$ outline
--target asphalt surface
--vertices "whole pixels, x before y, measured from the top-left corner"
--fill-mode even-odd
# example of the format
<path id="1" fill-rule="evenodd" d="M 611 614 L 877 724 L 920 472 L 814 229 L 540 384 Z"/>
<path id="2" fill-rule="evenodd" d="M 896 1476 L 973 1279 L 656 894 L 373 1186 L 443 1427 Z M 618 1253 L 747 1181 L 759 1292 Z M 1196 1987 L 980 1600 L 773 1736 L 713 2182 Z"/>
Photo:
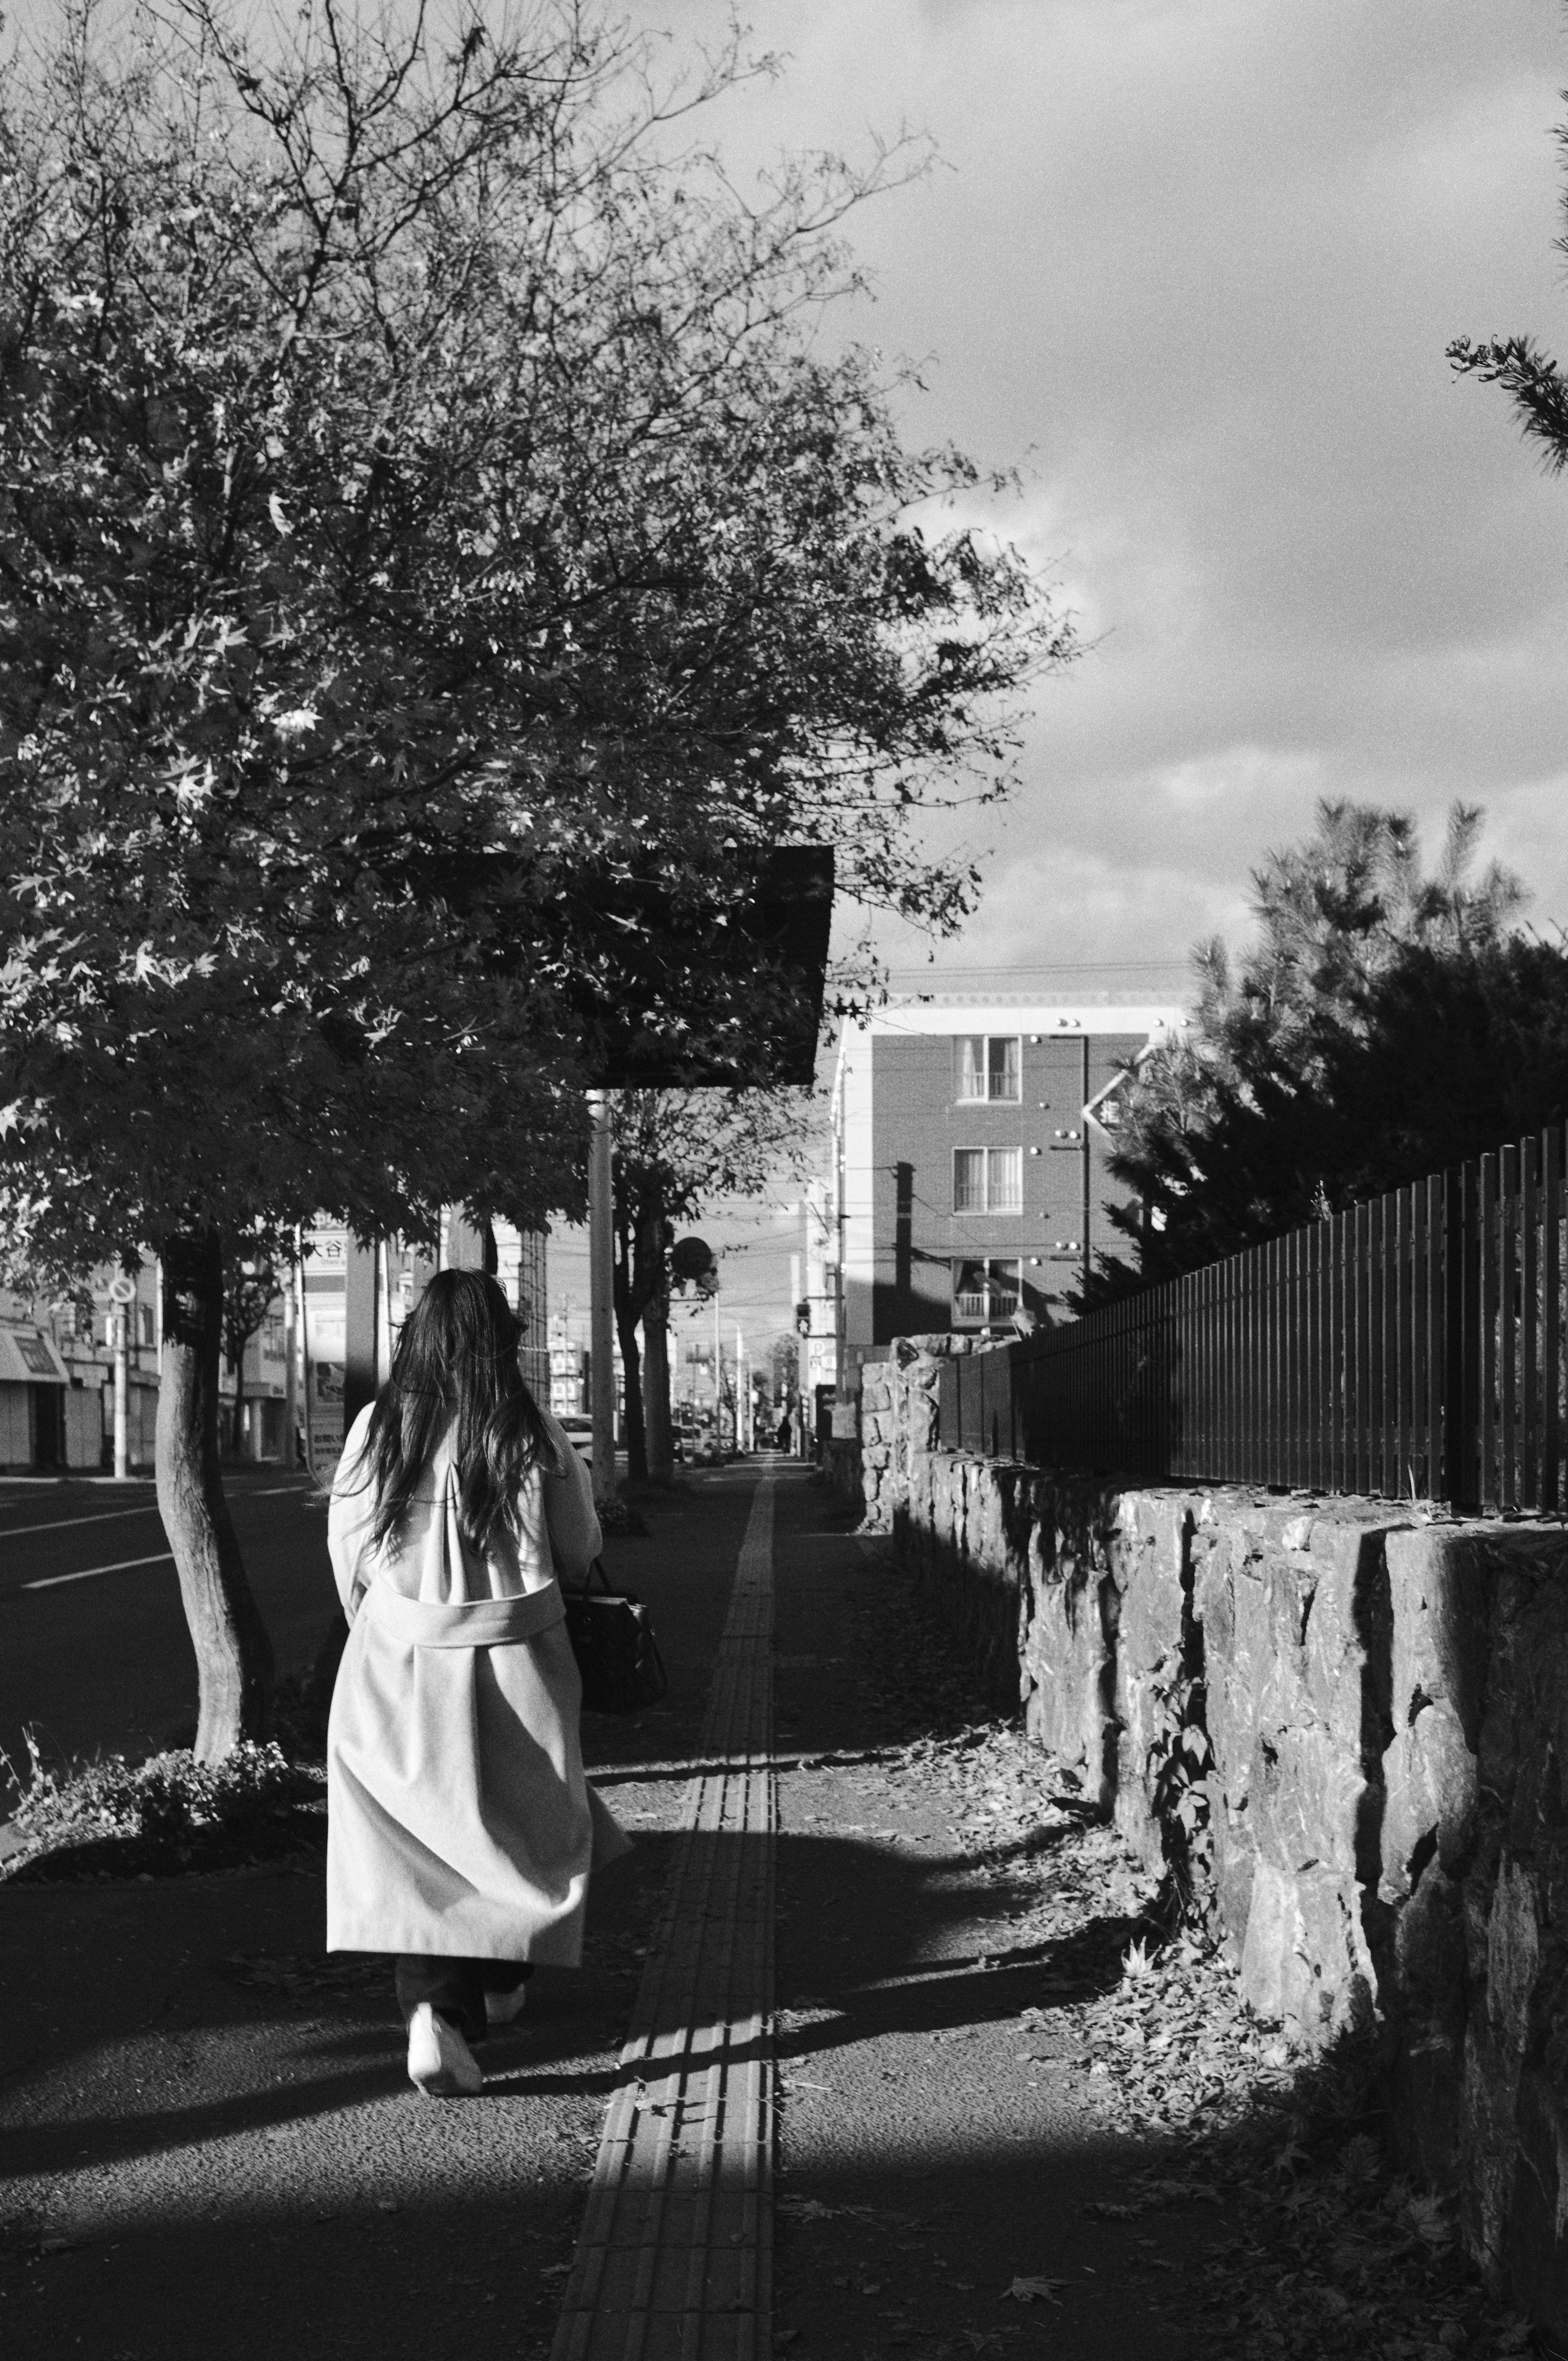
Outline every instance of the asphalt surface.
<path id="1" fill-rule="evenodd" d="M 660 1510 L 654 1541 L 610 1543 L 610 1571 L 652 1602 L 671 1677 L 666 1701 L 631 1725 L 587 1721 L 584 1740 L 604 1795 L 640 1841 L 595 1887 L 584 1970 L 539 1971 L 521 2026 L 486 2045 L 487 2089 L 477 2100 L 442 2105 L 410 2089 L 387 1961 L 324 1957 L 321 1861 L 145 1882 L 0 1886 L 0 2352 L 30 2361 L 255 2361 L 365 2354 L 388 2361 L 453 2348 L 477 2361 L 545 2353 L 591 2174 L 599 2130 L 678 1819 L 754 1478 L 751 1470 L 711 1475 L 694 1496 Z"/>
<path id="2" fill-rule="evenodd" d="M 956 1824 L 952 1796 L 899 1752 L 926 1735 L 920 1668 L 903 1695 L 897 1682 L 899 1576 L 809 1489 L 781 1513 L 776 1541 L 775 1730 L 781 1765 L 777 1886 L 781 2164 L 775 2243 L 775 2339 L 803 2361 L 964 2361 L 987 2353 L 996 2361 L 1112 2361 L 1190 2350 L 1173 2301 L 1226 2226 L 1220 2210 L 1188 2203 L 1132 2225 L 1121 2220 L 1128 2170 L 1158 2163 L 1158 2145 L 1133 2144 L 1107 2128 L 1075 2041 L 1049 2026 L 1060 1995 L 1056 1945 L 1030 1939 L 1025 1915 L 1034 1880 L 978 1870 Z M 1016 2281 L 1045 2281 L 1051 2291 L 1024 2301 L 1010 2292 Z M 1105 1926 L 1114 1929 L 1117 1901 L 1108 1894 Z"/>
<path id="3" fill-rule="evenodd" d="M 176 1579 L 150 1482 L 0 1480 L 0 1748 L 17 1765 L 25 1764 L 24 1730 L 30 1729 L 49 1763 L 120 1751 L 134 1757 L 190 1740 L 197 1714 L 195 1669 Z M 307 1669 L 327 1629 L 336 1605 L 325 1548 L 325 1505 L 310 1477 L 259 1468 L 225 1472 L 225 1487 L 249 1576 L 274 1642 L 280 1673 Z"/>
<path id="4" fill-rule="evenodd" d="M 0 1886 L 0 2349 L 37 2361 L 269 2361 L 361 2354 L 389 2361 L 452 2348 L 477 2361 L 544 2361 L 645 1949 L 654 1931 L 756 1469 L 706 1474 L 687 1495 L 652 1511 L 652 1537 L 610 1544 L 611 1572 L 652 1603 L 672 1679 L 664 1704 L 633 1722 L 588 1721 L 584 1745 L 602 1790 L 639 1840 L 596 1890 L 584 1970 L 539 1972 L 521 2026 L 488 2045 L 484 2094 L 444 2106 L 410 2091 L 386 1961 L 324 1957 L 320 1860 L 149 1882 Z M 1004 1889 L 969 1877 L 951 1797 L 888 1745 L 918 1734 L 919 1706 L 889 1708 L 876 1654 L 895 1629 L 898 1576 L 852 1536 L 827 1491 L 792 1467 L 780 1472 L 775 1535 L 781 2119 L 774 2313 L 779 2345 L 811 2361 L 968 2361 L 972 2353 L 1081 2361 L 1187 2349 L 1170 2303 L 1222 2224 L 1186 2208 L 1146 2224 L 1090 2217 L 1086 2201 L 1115 2201 L 1127 2155 L 1036 2024 L 1037 2061 L 1019 2065 L 1020 2011 L 1051 1999 L 1050 1961 L 1016 1944 Z M 280 1594 L 294 1581 L 307 1636 L 320 1531 L 302 1501 L 253 1502 L 258 1532 L 271 1516 Z M 133 1622 L 130 1594 L 96 1577 L 62 1587 Z M 1029 2307 L 1006 2294 L 1016 2277 L 1044 2277 L 1055 2292 Z"/>
<path id="5" fill-rule="evenodd" d="M 1110 2361 L 1369 2352 L 1415 2361 L 1520 2350 L 1528 2336 L 1406 2223 L 1398 2184 L 1378 2200 L 1366 2165 L 1281 2181 L 1296 2135 L 1263 2033 L 1227 2019 L 1224 1976 L 1190 1990 L 1173 2018 L 1130 1957 L 1139 1883 L 1110 1830 L 1091 1828 L 1047 1758 L 1025 1755 L 988 1714 L 938 1605 L 920 1594 L 805 1470 L 780 1467 L 773 1529 L 778 2127 L 773 2323 L 780 2361 Z M 594 1889 L 584 1968 L 538 1973 L 521 2025 L 486 2046 L 483 2095 L 443 2105 L 411 2091 L 385 1960 L 324 1955 L 320 1850 L 284 1862 L 153 1880 L 0 1883 L 0 2354 L 35 2361 L 328 2361 L 328 2356 L 546 2361 L 643 1963 L 658 1932 L 756 1469 L 714 1470 L 650 1511 L 651 1538 L 611 1542 L 610 1572 L 651 1602 L 672 1677 L 664 1703 L 631 1722 L 585 1721 L 589 1769 L 638 1841 Z M 308 1502 L 251 1505 L 309 1653 L 325 1576 Z M 1234 2172 L 1233 2102 L 1261 2111 L 1251 2180 Z M 86 1595 L 136 1625 L 108 1576 L 24 1596 Z M 27 1549 L 75 1548 L 68 1571 L 105 1562 L 73 1526 L 63 1543 L 35 1530 Z M 1216 2026 L 1239 2063 L 1216 2085 Z M 1172 2062 L 1184 2024 L 1196 2045 L 1191 2075 Z M 37 1526 L 43 1489 L 20 1497 Z M 1362 2304 L 1383 2324 L 1363 2339 Z"/>

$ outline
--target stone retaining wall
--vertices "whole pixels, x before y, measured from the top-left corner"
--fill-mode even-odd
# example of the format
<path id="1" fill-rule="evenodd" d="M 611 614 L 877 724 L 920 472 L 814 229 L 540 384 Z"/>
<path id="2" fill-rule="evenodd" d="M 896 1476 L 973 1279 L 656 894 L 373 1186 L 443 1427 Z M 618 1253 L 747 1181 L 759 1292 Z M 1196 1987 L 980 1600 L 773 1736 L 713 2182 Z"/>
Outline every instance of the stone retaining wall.
<path id="1" fill-rule="evenodd" d="M 936 1449 L 937 1340 L 911 1341 L 863 1373 L 861 1462 L 867 1521 L 948 1606 L 1003 1698 L 1022 1698 L 1028 1731 L 1067 1762 L 1146 1861 L 1204 1890 L 1253 2006 L 1315 2048 L 1376 2023 L 1387 2044 L 1396 2135 L 1412 2169 L 1459 2200 L 1466 2244 L 1491 2277 L 1560 2338 L 1568 2333 L 1568 1539 L 1561 1525 L 1433 1521 L 1389 1503 L 1199 1488 L 1146 1488 L 946 1454 Z"/>

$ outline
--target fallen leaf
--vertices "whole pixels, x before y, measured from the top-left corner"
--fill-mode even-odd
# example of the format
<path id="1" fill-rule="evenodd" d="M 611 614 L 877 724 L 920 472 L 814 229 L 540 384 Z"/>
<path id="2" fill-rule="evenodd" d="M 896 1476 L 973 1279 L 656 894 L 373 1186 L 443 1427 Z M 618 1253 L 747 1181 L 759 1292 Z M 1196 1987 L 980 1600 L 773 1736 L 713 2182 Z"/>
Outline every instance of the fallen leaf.
<path id="1" fill-rule="evenodd" d="M 1059 2306 L 1059 2301 L 1057 2291 L 1067 2283 L 1058 2279 L 1032 2276 L 1015 2276 L 1009 2288 L 1003 2290 L 1001 2301 L 1012 2300 L 1023 2304 L 1042 2301 Z"/>

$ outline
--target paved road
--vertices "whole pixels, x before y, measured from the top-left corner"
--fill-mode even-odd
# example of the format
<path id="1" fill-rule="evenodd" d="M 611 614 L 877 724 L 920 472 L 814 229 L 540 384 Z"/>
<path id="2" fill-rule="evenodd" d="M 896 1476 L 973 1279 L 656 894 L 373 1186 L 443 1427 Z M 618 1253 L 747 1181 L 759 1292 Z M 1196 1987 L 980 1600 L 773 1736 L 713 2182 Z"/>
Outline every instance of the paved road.
<path id="1" fill-rule="evenodd" d="M 171 1561 L 150 1483 L 0 1481 L 0 1747 L 20 1764 L 24 1726 L 34 1728 L 47 1758 L 116 1751 L 137 1752 L 187 1738 L 196 1712 L 195 1672 Z M 308 1477 L 259 1468 L 232 1473 L 225 1481 L 246 1563 L 283 1672 L 304 1669 L 313 1656 L 334 1612 L 334 1599 L 325 1549 L 325 1509 Z"/>

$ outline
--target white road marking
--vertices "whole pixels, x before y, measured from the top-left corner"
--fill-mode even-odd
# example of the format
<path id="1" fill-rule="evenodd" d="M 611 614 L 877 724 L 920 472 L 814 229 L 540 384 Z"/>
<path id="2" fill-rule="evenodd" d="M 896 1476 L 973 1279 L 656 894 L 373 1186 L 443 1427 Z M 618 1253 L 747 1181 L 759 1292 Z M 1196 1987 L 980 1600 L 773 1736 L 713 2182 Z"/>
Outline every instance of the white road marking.
<path id="1" fill-rule="evenodd" d="M 34 1580 L 18 1586 L 22 1591 L 31 1591 L 123 1570 L 172 1561 L 172 1553 L 167 1551 L 148 1556 L 113 1563 L 68 1574 Z"/>
<path id="2" fill-rule="evenodd" d="M 113 1511 L 102 1511 L 69 1519 L 0 1529 L 0 1538 L 9 1538 L 65 1529 L 70 1527 L 115 1520 L 122 1517 L 140 1513 L 157 1513 L 157 1502 L 134 1503 Z"/>

